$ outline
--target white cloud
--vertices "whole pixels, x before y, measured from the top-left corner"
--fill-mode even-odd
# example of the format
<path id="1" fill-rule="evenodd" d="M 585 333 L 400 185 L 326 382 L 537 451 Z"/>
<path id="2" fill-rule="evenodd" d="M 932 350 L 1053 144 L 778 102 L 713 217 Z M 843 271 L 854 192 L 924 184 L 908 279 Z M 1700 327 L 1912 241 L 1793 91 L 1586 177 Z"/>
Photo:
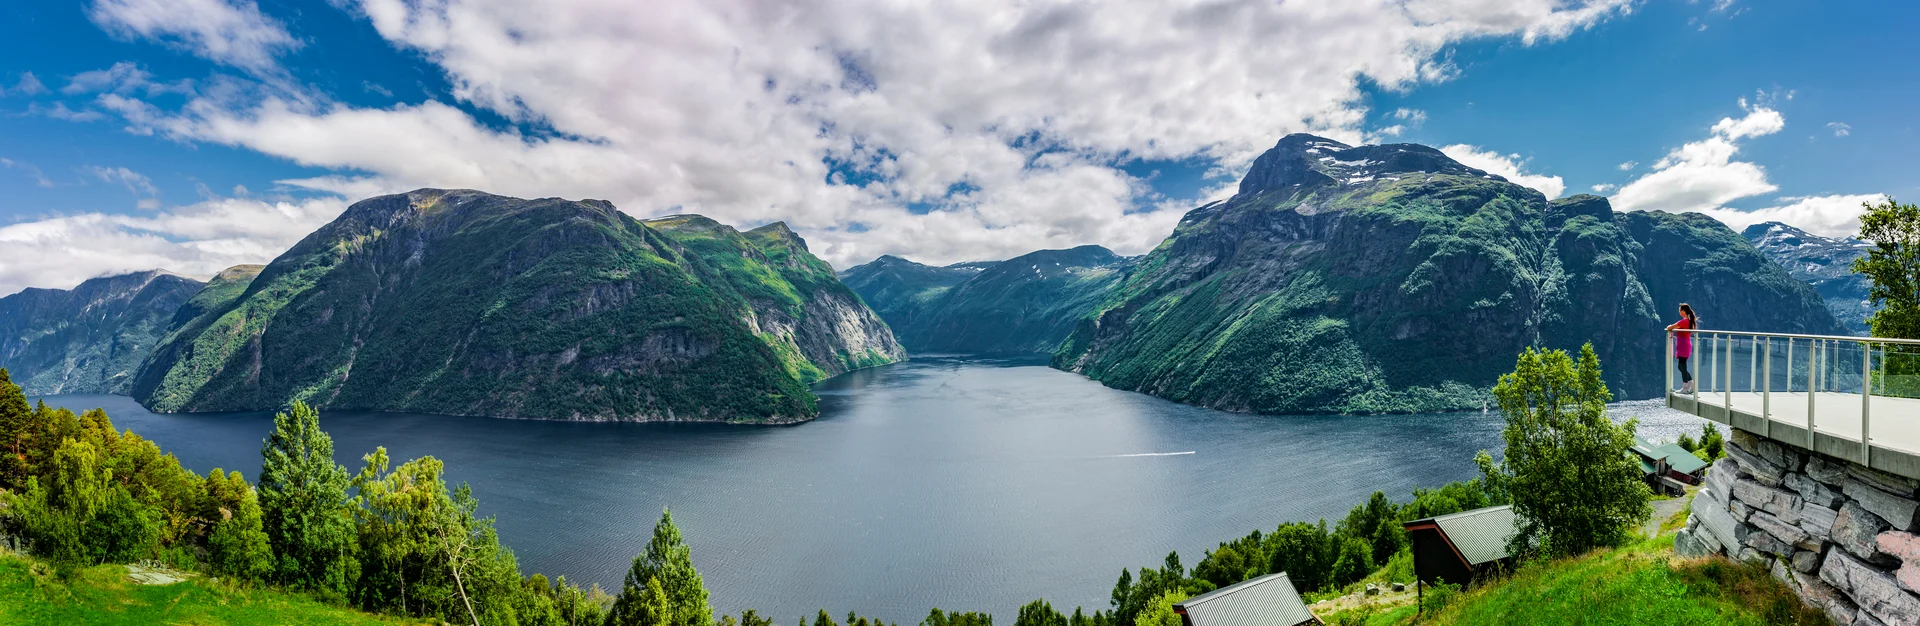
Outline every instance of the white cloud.
<path id="1" fill-rule="evenodd" d="M 7 169 L 19 169 L 25 172 L 34 179 L 37 185 L 44 188 L 54 187 L 54 183 L 46 177 L 41 169 L 33 164 L 22 162 L 7 158 L 0 158 L 0 167 Z"/>
<path id="2" fill-rule="evenodd" d="M 299 47 L 300 42 L 292 37 L 278 21 L 264 15 L 254 0 L 240 0 L 230 3 L 226 0 L 96 0 L 88 11 L 89 18 L 102 29 L 118 37 L 129 39 L 145 39 L 167 43 L 213 61 L 257 72 L 276 71 L 276 55 Z"/>
<path id="3" fill-rule="evenodd" d="M 81 170 L 103 182 L 121 185 L 136 195 L 155 196 L 159 193 L 147 176 L 124 167 L 115 167 L 85 166 Z"/>
<path id="4" fill-rule="evenodd" d="M 17 95 L 24 95 L 29 96 L 47 93 L 46 86 L 31 72 L 23 72 L 12 89 L 0 88 L 0 94 L 11 93 Z"/>
<path id="5" fill-rule="evenodd" d="M 1405 120 L 1413 124 L 1423 123 L 1427 119 L 1427 115 L 1423 110 L 1406 108 L 1398 108 L 1390 115 L 1396 119 Z"/>
<path id="6" fill-rule="evenodd" d="M 1377 134 L 1389 137 L 1396 137 L 1402 134 L 1405 130 L 1405 126 L 1397 124 L 1376 130 Z"/>
<path id="7" fill-rule="evenodd" d="M 1722 208 L 1709 209 L 1702 211 L 1738 230 L 1755 223 L 1774 221 L 1790 224 L 1811 233 L 1832 237 L 1849 237 L 1858 235 L 1860 225 L 1859 218 L 1864 212 L 1863 204 L 1881 202 L 1886 197 L 1880 194 L 1859 194 L 1804 197 L 1788 197 L 1778 199 L 1787 204 L 1748 211 Z"/>
<path id="8" fill-rule="evenodd" d="M 1596 184 L 1591 186 L 1591 190 L 1596 193 L 1603 194 L 1611 192 L 1619 186 L 1612 184 Z"/>
<path id="9" fill-rule="evenodd" d="M 1550 199 L 1559 197 L 1567 187 L 1561 177 L 1526 173 L 1523 169 L 1527 161 L 1516 154 L 1502 155 L 1497 152 L 1465 144 L 1455 144 L 1439 148 L 1446 155 L 1463 164 L 1501 176 L 1514 183 L 1538 190 Z"/>
<path id="10" fill-rule="evenodd" d="M 1625 162 L 1620 163 L 1617 168 L 1622 171 L 1630 171 L 1639 165 L 1637 161 L 1630 160 Z"/>
<path id="11" fill-rule="evenodd" d="M 184 80 L 167 83 L 154 81 L 152 75 L 133 62 L 121 61 L 106 69 L 84 72 L 74 75 L 61 91 L 68 95 L 108 92 L 123 95 L 142 93 L 149 97 L 169 93 L 192 94 L 192 81 Z"/>
<path id="12" fill-rule="evenodd" d="M 1712 126 L 1708 139 L 1685 144 L 1673 150 L 1652 165 L 1652 171 L 1622 187 L 1612 200 L 1617 209 L 1629 210 L 1701 211 L 1718 208 L 1731 201 L 1773 192 L 1778 187 L 1769 182 L 1762 168 L 1754 163 L 1733 160 L 1739 149 L 1738 140 L 1779 132 L 1785 126 L 1784 118 L 1778 111 L 1740 99 L 1740 105 L 1747 114 L 1740 118 L 1724 118 Z"/>
<path id="13" fill-rule="evenodd" d="M 1826 125 L 1827 128 L 1831 129 L 1835 137 L 1844 137 L 1850 135 L 1851 126 L 1841 122 L 1831 122 Z"/>
<path id="14" fill-rule="evenodd" d="M 1229 0 L 1202 5 L 996 1 L 929 4 L 859 0 L 799 7 L 734 0 L 626 3 L 579 0 L 532 3 L 507 0 L 362 0 L 353 7 L 393 44 L 421 54 L 444 70 L 457 99 L 553 132 L 531 137 L 490 127 L 445 102 L 361 109 L 285 89 L 197 97 L 185 106 L 166 111 L 131 94 L 102 93 L 95 103 L 125 119 L 129 131 L 242 147 L 333 172 L 286 183 L 355 197 L 422 186 L 473 187 L 512 195 L 608 198 L 635 215 L 698 212 L 741 226 L 786 219 L 836 266 L 894 253 L 933 263 L 1016 255 L 1038 248 L 1100 243 L 1124 253 L 1142 253 L 1164 238 L 1190 201 L 1165 204 L 1114 164 L 1119 158 L 1204 159 L 1235 175 L 1282 133 L 1307 130 L 1356 141 L 1367 118 L 1362 82 L 1402 90 L 1458 72 L 1438 56 L 1450 44 L 1474 38 L 1515 37 L 1529 43 L 1559 37 L 1630 9 L 1628 0 L 1482 2 L 1477 0 Z M 1415 124 L 1425 113 L 1410 109 L 1392 114 Z M 254 57 L 270 60 L 276 48 L 264 45 Z"/>
<path id="15" fill-rule="evenodd" d="M 26 112 L 30 115 L 42 115 L 54 119 L 76 122 L 88 122 L 97 121 L 105 118 L 105 114 L 98 111 L 88 110 L 76 110 L 68 108 L 64 102 L 55 102 L 51 107 L 35 102 L 29 104 Z"/>
<path id="16" fill-rule="evenodd" d="M 343 201 L 331 199 L 267 202 L 249 199 L 217 199 L 155 213 L 133 216 L 92 213 L 54 217 L 0 227 L 0 247 L 9 251 L 0 264 L 0 293 L 12 293 L 26 287 L 69 288 L 87 278 L 160 268 L 204 278 L 234 264 L 263 262 L 278 255 L 311 231 L 338 215 L 346 207 Z"/>

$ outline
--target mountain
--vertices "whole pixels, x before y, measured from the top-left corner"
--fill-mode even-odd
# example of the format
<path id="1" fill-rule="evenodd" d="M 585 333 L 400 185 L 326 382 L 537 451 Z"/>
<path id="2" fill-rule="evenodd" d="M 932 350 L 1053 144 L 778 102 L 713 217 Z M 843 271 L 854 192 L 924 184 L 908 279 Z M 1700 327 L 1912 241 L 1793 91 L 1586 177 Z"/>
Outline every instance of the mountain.
<path id="1" fill-rule="evenodd" d="M 1118 387 L 1215 408 L 1266 413 L 1418 411 L 1481 408 L 1486 390 L 1528 345 L 1571 349 L 1591 340 L 1617 398 L 1657 397 L 1664 381 L 1662 328 L 1683 300 L 1697 306 L 1706 327 L 1829 334 L 1840 328 L 1812 288 L 1786 274 L 1733 231 L 1703 214 L 1615 213 L 1604 198 L 1583 195 L 1551 201 L 1538 192 L 1457 162 L 1432 148 L 1411 144 L 1355 146 L 1297 133 L 1257 158 L 1234 197 L 1191 210 L 1163 244 L 1137 262 L 1120 287 L 1076 328 L 1054 355 L 1054 365 Z"/>
<path id="2" fill-rule="evenodd" d="M 978 274 L 993 263 L 965 263 L 942 267 L 928 266 L 895 256 L 884 255 L 871 262 L 854 267 L 839 273 L 840 281 L 853 290 L 888 323 L 904 346 L 914 346 L 906 332 L 925 308 L 940 298 L 948 289 Z"/>
<path id="3" fill-rule="evenodd" d="M 1831 238 L 1812 234 L 1779 222 L 1767 222 L 1748 226 L 1741 234 L 1765 255 L 1780 265 L 1793 277 L 1811 284 L 1824 300 L 1827 307 L 1852 335 L 1868 335 L 1866 319 L 1874 310 L 1868 296 L 1870 281 L 1850 269 L 1852 261 L 1865 256 L 1870 244 L 1854 238 Z"/>
<path id="4" fill-rule="evenodd" d="M 125 393 L 135 370 L 165 331 L 175 311 L 203 288 L 200 281 L 157 270 L 87 280 L 70 290 L 30 288 L 0 299 L 0 367 L 9 368 L 13 380 L 28 394 L 91 393 Z"/>
<path id="5" fill-rule="evenodd" d="M 1078 319 L 1094 309 L 1123 278 L 1127 260 L 1100 246 L 1089 245 L 1065 250 L 1041 250 L 997 263 L 972 263 L 936 268 L 889 256 L 844 272 L 850 285 L 878 309 L 908 349 L 919 352 L 995 353 L 1051 353 L 1072 330 Z"/>
<path id="6" fill-rule="evenodd" d="M 155 411 L 263 410 L 300 399 L 323 407 L 543 419 L 715 421 L 781 423 L 812 419 L 818 411 L 807 382 L 853 368 L 898 360 L 902 353 L 883 324 L 781 225 L 743 233 L 693 215 L 643 224 L 600 200 L 516 199 L 467 190 L 422 190 L 359 201 L 259 271 L 246 286 L 212 293 L 176 318 L 176 326 L 138 374 L 131 395 Z"/>

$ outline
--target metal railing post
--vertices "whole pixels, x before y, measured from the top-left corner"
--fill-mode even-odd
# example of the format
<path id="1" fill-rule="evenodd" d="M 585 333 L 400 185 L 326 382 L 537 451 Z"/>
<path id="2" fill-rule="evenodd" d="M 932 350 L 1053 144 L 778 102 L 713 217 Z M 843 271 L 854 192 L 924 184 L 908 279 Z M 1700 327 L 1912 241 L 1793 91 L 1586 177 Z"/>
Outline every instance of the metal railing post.
<path id="1" fill-rule="evenodd" d="M 1814 445 L 1815 409 L 1816 388 L 1814 378 L 1818 362 L 1818 340 L 1811 341 L 1808 351 L 1809 365 L 1809 380 L 1807 405 L 1807 450 L 1816 450 Z"/>
<path id="2" fill-rule="evenodd" d="M 1750 363 L 1749 372 L 1749 385 L 1748 392 L 1752 392 L 1757 390 L 1757 379 L 1759 370 L 1758 363 L 1759 349 L 1758 344 L 1759 338 L 1749 337 L 1749 344 Z"/>
<path id="3" fill-rule="evenodd" d="M 1785 387 L 1784 392 L 1791 393 L 1791 370 L 1793 362 L 1793 354 L 1794 340 L 1790 336 L 1787 340 L 1786 366 Z"/>
<path id="4" fill-rule="evenodd" d="M 1732 425 L 1731 399 L 1732 387 L 1734 383 L 1733 370 L 1733 357 L 1734 347 L 1737 340 L 1734 336 L 1729 335 L 1726 350 L 1724 355 L 1726 379 L 1723 389 L 1723 405 L 1727 410 L 1727 422 Z"/>
<path id="5" fill-rule="evenodd" d="M 1762 435 L 1770 437 L 1771 414 L 1770 409 L 1770 395 L 1771 377 L 1770 373 L 1771 361 L 1771 338 L 1767 338 L 1765 345 L 1766 357 L 1762 363 L 1766 373 L 1762 378 L 1762 405 L 1763 430 Z"/>
<path id="6" fill-rule="evenodd" d="M 1863 343 L 1862 376 L 1862 387 L 1861 440 L 1862 445 L 1863 465 L 1870 467 L 1871 449 L 1869 429 L 1870 421 L 1871 375 L 1871 346 Z"/>
<path id="7" fill-rule="evenodd" d="M 1666 337 L 1665 345 L 1666 351 L 1665 368 L 1665 391 L 1671 394 L 1675 389 L 1674 382 L 1678 365 L 1675 354 L 1676 350 L 1676 333 L 1669 330 Z"/>

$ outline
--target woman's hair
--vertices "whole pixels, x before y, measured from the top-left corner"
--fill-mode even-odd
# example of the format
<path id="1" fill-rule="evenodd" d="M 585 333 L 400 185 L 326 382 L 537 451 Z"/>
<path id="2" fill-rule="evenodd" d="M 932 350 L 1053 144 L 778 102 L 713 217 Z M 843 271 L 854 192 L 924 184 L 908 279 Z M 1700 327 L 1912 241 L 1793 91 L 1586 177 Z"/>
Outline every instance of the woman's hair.
<path id="1" fill-rule="evenodd" d="M 1689 304 L 1683 303 L 1678 306 L 1682 312 L 1692 323 L 1697 324 L 1699 320 L 1697 315 L 1693 309 Z"/>

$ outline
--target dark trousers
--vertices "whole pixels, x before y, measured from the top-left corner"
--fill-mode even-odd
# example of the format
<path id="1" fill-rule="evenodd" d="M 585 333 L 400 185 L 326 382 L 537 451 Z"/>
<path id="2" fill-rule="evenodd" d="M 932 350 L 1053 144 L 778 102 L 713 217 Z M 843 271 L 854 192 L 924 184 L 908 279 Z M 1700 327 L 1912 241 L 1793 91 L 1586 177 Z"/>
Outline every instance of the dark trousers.
<path id="1" fill-rule="evenodd" d="M 1693 378 L 1688 366 L 1689 357 L 1685 356 L 1676 357 L 1678 371 L 1680 375 L 1683 384 L 1692 382 Z"/>

